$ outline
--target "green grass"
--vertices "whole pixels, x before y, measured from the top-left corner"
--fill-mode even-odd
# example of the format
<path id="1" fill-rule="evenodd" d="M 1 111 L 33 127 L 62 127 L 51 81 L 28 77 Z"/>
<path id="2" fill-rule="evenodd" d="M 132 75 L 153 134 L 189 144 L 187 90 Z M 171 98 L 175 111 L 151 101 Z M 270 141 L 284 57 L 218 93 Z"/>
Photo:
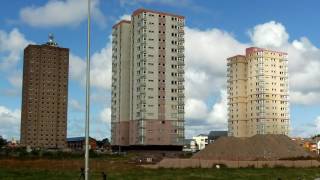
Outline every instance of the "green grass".
<path id="1" fill-rule="evenodd" d="M 219 170 L 215 169 L 157 169 L 159 170 L 144 169 L 125 171 L 116 172 L 116 171 L 108 173 L 108 179 L 120 179 L 145 180 L 154 179 L 158 180 L 177 179 L 185 180 L 206 179 L 229 180 L 276 180 L 279 178 L 282 180 L 298 180 L 298 178 L 308 180 L 312 180 L 320 177 L 320 168 L 272 168 L 254 169 L 250 168 L 238 169 L 228 169 L 224 168 Z M 45 180 L 75 180 L 79 179 L 79 172 L 73 171 L 51 171 L 41 170 L 19 169 L 8 169 L 0 168 L 0 180 Z M 101 172 L 93 172 L 91 175 L 91 179 L 101 179 Z"/>

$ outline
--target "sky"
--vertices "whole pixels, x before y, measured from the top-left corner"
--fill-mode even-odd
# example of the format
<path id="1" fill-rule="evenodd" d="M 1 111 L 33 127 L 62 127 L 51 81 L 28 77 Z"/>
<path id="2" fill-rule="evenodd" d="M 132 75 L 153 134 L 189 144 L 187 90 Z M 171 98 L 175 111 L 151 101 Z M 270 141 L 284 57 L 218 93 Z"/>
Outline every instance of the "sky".
<path id="1" fill-rule="evenodd" d="M 111 112 L 110 108 L 111 82 L 111 27 L 121 19 L 129 19 L 133 11 L 139 8 L 145 8 L 160 11 L 169 12 L 185 16 L 186 21 L 185 34 L 185 84 L 186 88 L 185 113 L 185 131 L 186 139 L 201 133 L 207 133 L 212 130 L 227 130 L 226 58 L 238 54 L 245 54 L 245 48 L 253 46 L 287 52 L 289 57 L 290 115 L 290 136 L 297 136 L 308 137 L 320 132 L 320 28 L 318 19 L 320 15 L 320 2 L 316 0 L 301 1 L 297 0 L 272 0 L 266 1 L 254 0 L 105 0 L 92 0 L 92 16 L 91 101 L 90 136 L 99 139 L 110 137 L 110 126 Z M 48 39 L 48 34 L 53 33 L 60 47 L 70 48 L 69 68 L 68 137 L 84 136 L 85 95 L 86 21 L 86 0 L 25 0 L 23 1 L 5 1 L 1 3 L 0 10 L 0 134 L 8 139 L 20 137 L 23 51 L 28 44 L 44 44 Z"/>

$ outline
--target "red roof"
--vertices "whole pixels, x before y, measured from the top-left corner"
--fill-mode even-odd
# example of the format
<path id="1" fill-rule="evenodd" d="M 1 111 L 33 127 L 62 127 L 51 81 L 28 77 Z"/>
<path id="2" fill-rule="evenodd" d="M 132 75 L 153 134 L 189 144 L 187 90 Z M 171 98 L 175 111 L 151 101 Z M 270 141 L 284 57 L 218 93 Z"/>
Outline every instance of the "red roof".
<path id="1" fill-rule="evenodd" d="M 254 52 L 265 51 L 277 53 L 284 55 L 287 55 L 287 53 L 278 51 L 275 51 L 263 48 L 253 47 L 248 48 L 246 50 L 246 54 L 248 54 Z"/>

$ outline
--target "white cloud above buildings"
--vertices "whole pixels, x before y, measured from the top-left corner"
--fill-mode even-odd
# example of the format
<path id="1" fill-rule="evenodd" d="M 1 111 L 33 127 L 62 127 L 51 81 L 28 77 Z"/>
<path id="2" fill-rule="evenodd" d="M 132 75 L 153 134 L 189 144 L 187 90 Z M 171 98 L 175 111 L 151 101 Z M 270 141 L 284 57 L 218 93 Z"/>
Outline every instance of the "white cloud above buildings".
<path id="1" fill-rule="evenodd" d="M 111 66 L 112 58 L 112 50 L 111 41 L 108 41 L 105 47 L 93 53 L 90 60 L 91 60 L 90 77 L 91 75 L 90 81 L 91 79 L 91 87 L 110 91 L 111 85 L 111 78 L 112 64 Z M 80 82 L 84 87 L 85 83 L 86 65 L 86 60 L 72 53 L 70 55 L 70 65 L 69 70 L 71 79 Z"/>
<path id="2" fill-rule="evenodd" d="M 21 21 L 31 26 L 38 27 L 49 27 L 70 26 L 74 26 L 78 25 L 87 18 L 87 1 L 81 0 L 52 0 L 41 6 L 36 6 L 32 5 L 27 7 L 22 8 L 20 11 L 20 17 Z M 100 0 L 92 0 L 91 3 L 92 11 L 91 9 L 93 19 L 101 26 L 106 26 L 106 18 L 103 14 L 99 7 Z"/>
<path id="3" fill-rule="evenodd" d="M 291 103 L 296 104 L 301 104 L 308 105 L 320 103 L 320 99 L 312 99 L 320 96 L 320 49 L 311 43 L 309 39 L 305 37 L 301 37 L 300 39 L 296 39 L 291 42 L 289 40 L 289 35 L 284 26 L 280 23 L 271 21 L 266 23 L 255 26 L 254 28 L 250 30 L 250 35 L 253 45 L 284 51 L 288 53 L 289 59 L 289 79 L 290 93 Z M 308 82 L 313 82 L 311 83 L 305 84 Z"/>
<path id="4" fill-rule="evenodd" d="M 0 29 L 0 70 L 4 71 L 12 67 L 18 63 L 21 58 L 23 50 L 28 44 L 32 43 L 32 42 L 26 39 L 23 33 L 21 33 L 16 27 L 9 32 Z"/>
<path id="5" fill-rule="evenodd" d="M 1 135 L 5 138 L 13 138 L 11 137 L 19 138 L 20 126 L 20 119 L 21 113 L 19 109 L 12 110 L 4 106 L 0 105 L 0 125 L 1 123 L 0 130 L 0 135 Z"/>
<path id="6" fill-rule="evenodd" d="M 120 16 L 118 20 L 115 22 L 118 22 L 122 20 L 126 20 L 130 21 L 131 19 L 131 15 L 129 14 L 125 14 L 121 16 Z"/>
<path id="7" fill-rule="evenodd" d="M 68 105 L 71 109 L 71 111 L 78 112 L 83 112 L 85 110 L 84 105 L 79 102 L 78 100 L 74 99 L 69 99 L 68 103 L 69 103 Z"/>
<path id="8" fill-rule="evenodd" d="M 227 129 L 227 113 L 215 112 L 212 108 L 210 111 L 211 117 L 217 117 L 213 119 L 220 119 L 219 123 L 214 120 L 210 121 L 207 115 L 210 105 L 207 100 L 216 97 L 224 97 L 220 91 L 226 87 L 226 58 L 239 54 L 244 54 L 245 48 L 251 46 L 255 46 L 288 52 L 289 56 L 289 68 L 290 94 L 291 104 L 314 105 L 319 105 L 320 101 L 320 50 L 316 47 L 305 37 L 289 42 L 289 35 L 284 26 L 280 22 L 271 21 L 266 23 L 257 25 L 248 31 L 252 43 L 244 44 L 240 42 L 231 34 L 218 29 L 211 29 L 201 30 L 186 27 L 185 45 L 186 51 L 186 99 L 186 111 L 191 110 L 193 111 L 186 113 L 186 119 L 193 123 L 187 123 L 186 129 L 208 129 L 207 121 L 212 122 L 211 129 Z M 228 104 L 217 101 L 213 105 L 213 107 L 219 107 L 226 112 Z M 214 127 L 215 124 L 222 124 L 222 126 Z M 194 119 L 199 119 L 196 125 Z M 206 111 L 206 113 L 197 114 L 197 113 Z M 186 132 L 190 135 L 193 131 Z M 314 82 L 311 84 L 305 84 L 308 82 Z M 207 132 L 205 131 L 196 131 L 199 132 Z"/>
<path id="9" fill-rule="evenodd" d="M 266 23 L 257 25 L 249 31 L 249 33 L 252 43 L 257 46 L 262 47 L 268 48 L 269 47 L 273 48 L 274 47 L 280 48 L 287 44 L 288 42 L 289 36 L 285 28 L 281 23 L 273 21 L 271 21 Z"/>
<path id="10" fill-rule="evenodd" d="M 320 51 L 307 37 L 302 37 L 298 39 L 290 40 L 284 25 L 278 22 L 272 21 L 257 25 L 247 31 L 252 42 L 246 43 L 242 43 L 231 33 L 215 28 L 210 28 L 203 30 L 189 27 L 185 27 L 185 62 L 186 116 L 186 135 L 189 137 L 198 133 L 206 133 L 210 130 L 227 129 L 227 99 L 225 90 L 226 86 L 226 58 L 238 54 L 244 54 L 245 48 L 251 46 L 265 47 L 276 50 L 286 51 L 289 55 L 289 68 L 290 94 L 291 104 L 301 104 L 305 106 L 319 105 L 320 101 Z M 110 36 L 106 41 L 106 45 L 92 54 L 91 69 L 91 82 L 93 88 L 109 93 L 111 89 L 111 60 L 112 53 L 111 40 Z M 11 67 L 17 64 L 22 58 L 22 54 L 24 47 L 30 42 L 18 29 L 14 29 L 8 32 L 0 30 L 0 67 Z M 70 56 L 70 74 L 71 80 L 78 82 L 83 86 L 85 82 L 85 59 L 71 53 Z M 110 122 L 111 115 L 110 106 L 98 110 L 98 120 L 94 121 L 97 124 L 104 122 L 104 126 Z M 10 80 L 8 75 L 8 81 L 14 86 L 18 86 L 22 80 L 13 76 Z M 11 123 L 6 122 L 0 128 L 0 133 Z M 123 15 L 118 19 L 127 19 L 130 15 Z M 297 134 L 303 134 L 303 127 L 301 131 L 293 130 Z M 105 130 L 102 134 L 106 136 L 111 133 Z M 75 3 L 71 0 L 62 2 L 65 3 Z M 319 131 L 319 126 L 313 125 L 313 129 L 318 128 Z M 15 110 L 7 110 L 10 112 L 15 112 Z M 18 134 L 18 132 L 10 133 L 12 134 Z M 46 6 L 41 7 L 47 10 Z"/>
<path id="11" fill-rule="evenodd" d="M 110 124 L 111 122 L 111 109 L 110 107 L 106 107 L 101 111 L 99 116 L 100 120 L 101 121 L 105 123 Z"/>

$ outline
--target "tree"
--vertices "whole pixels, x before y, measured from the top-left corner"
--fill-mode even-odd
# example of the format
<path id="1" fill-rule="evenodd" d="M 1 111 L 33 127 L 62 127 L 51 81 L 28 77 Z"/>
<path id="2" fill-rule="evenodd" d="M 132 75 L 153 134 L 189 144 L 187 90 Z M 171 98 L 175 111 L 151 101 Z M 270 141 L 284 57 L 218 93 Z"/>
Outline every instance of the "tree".
<path id="1" fill-rule="evenodd" d="M 0 137 L 0 148 L 1 148 L 7 145 L 7 141 L 1 136 Z"/>
<path id="2" fill-rule="evenodd" d="M 106 148 L 111 145 L 110 144 L 110 143 L 108 138 L 106 138 L 100 141 L 97 141 L 97 146 L 100 148 Z"/>
<path id="3" fill-rule="evenodd" d="M 315 135 L 311 138 L 313 139 L 319 137 L 320 137 L 320 134 L 316 134 L 318 135 Z"/>

